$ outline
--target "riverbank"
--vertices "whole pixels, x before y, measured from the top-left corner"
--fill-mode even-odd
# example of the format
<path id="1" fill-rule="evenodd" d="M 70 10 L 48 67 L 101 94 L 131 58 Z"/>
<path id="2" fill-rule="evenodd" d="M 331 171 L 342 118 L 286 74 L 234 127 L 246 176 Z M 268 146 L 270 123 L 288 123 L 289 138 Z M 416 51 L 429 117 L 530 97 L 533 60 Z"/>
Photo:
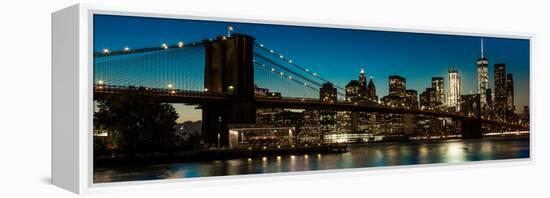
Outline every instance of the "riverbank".
<path id="1" fill-rule="evenodd" d="M 286 147 L 267 148 L 269 147 L 260 148 L 223 149 L 213 149 L 175 152 L 171 154 L 159 153 L 136 156 L 108 157 L 103 157 L 94 159 L 94 166 L 97 167 L 109 166 L 140 165 L 163 164 L 171 163 L 192 162 L 218 160 L 223 160 L 239 158 L 258 157 L 280 155 L 303 154 L 334 153 L 340 153 L 347 152 L 347 144 L 329 144 L 327 145 L 306 145 Z"/>

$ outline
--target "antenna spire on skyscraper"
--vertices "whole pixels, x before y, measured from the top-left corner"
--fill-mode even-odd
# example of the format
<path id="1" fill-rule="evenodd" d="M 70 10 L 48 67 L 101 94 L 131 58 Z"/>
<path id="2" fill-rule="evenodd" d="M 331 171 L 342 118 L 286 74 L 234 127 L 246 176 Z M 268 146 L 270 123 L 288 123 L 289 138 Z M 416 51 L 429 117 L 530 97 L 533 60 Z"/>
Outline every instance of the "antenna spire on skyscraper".
<path id="1" fill-rule="evenodd" d="M 482 58 L 486 57 L 483 55 L 483 38 L 481 38 L 481 58 Z"/>

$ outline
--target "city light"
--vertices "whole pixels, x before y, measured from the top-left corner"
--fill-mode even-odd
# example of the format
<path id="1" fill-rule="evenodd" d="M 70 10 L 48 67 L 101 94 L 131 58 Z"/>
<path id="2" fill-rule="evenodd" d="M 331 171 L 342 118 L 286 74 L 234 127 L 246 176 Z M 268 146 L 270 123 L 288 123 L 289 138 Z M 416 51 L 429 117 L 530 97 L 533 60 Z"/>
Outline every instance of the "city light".
<path id="1" fill-rule="evenodd" d="M 126 52 L 130 51 L 130 48 L 128 47 L 124 47 L 123 51 L 124 50 Z"/>
<path id="2" fill-rule="evenodd" d="M 103 85 L 104 83 L 104 81 L 103 80 L 99 80 L 98 83 L 98 84 Z"/>
<path id="3" fill-rule="evenodd" d="M 169 88 L 173 88 L 173 85 L 172 84 L 168 84 L 167 87 Z"/>
<path id="4" fill-rule="evenodd" d="M 230 85 L 228 87 L 229 90 L 233 90 L 234 88 L 234 86 Z"/>
<path id="5" fill-rule="evenodd" d="M 207 92 L 208 92 L 208 88 L 204 88 L 204 91 Z"/>
<path id="6" fill-rule="evenodd" d="M 110 50 L 106 48 L 104 50 L 103 48 L 103 53 L 106 54 L 110 53 Z"/>
<path id="7" fill-rule="evenodd" d="M 164 43 L 160 46 L 164 49 L 168 49 L 168 45 L 165 43 Z"/>
<path id="8" fill-rule="evenodd" d="M 184 43 L 180 41 L 179 43 L 178 41 L 178 47 L 180 48 L 184 47 Z"/>

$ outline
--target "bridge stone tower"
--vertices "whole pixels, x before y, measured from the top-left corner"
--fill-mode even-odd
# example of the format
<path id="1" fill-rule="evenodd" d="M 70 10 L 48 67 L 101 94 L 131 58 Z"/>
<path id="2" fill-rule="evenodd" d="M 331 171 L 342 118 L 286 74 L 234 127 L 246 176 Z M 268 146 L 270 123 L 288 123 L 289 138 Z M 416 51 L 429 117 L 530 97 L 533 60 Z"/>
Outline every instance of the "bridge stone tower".
<path id="1" fill-rule="evenodd" d="M 250 36 L 241 34 L 234 34 L 229 37 L 219 37 L 215 40 L 205 42 L 205 91 L 222 95 L 222 94 L 229 99 L 225 102 L 207 104 L 203 106 L 203 138 L 207 145 L 224 147 L 228 145 L 228 135 L 229 137 L 228 125 L 235 124 L 255 124 L 256 118 L 256 108 L 254 94 L 254 81 L 253 52 L 254 38 Z"/>
<path id="2" fill-rule="evenodd" d="M 462 120 L 461 121 L 461 130 L 462 138 L 465 139 L 477 139 L 482 138 L 482 131 L 481 110 L 481 106 L 482 106 L 480 94 L 473 94 L 471 100 L 473 101 L 470 101 L 471 105 L 468 105 L 472 112 L 474 112 L 475 116 L 474 118 L 466 118 Z"/>

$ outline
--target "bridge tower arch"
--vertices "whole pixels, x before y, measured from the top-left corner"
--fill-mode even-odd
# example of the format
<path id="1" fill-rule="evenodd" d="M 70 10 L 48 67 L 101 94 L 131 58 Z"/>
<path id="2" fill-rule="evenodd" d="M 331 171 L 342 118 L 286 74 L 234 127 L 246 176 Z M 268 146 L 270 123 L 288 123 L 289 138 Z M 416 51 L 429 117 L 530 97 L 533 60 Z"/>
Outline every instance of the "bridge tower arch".
<path id="1" fill-rule="evenodd" d="M 228 125 L 235 124 L 255 124 L 256 120 L 256 107 L 254 93 L 254 76 L 253 55 L 254 37 L 242 34 L 233 34 L 229 37 L 219 37 L 215 40 L 209 41 L 205 41 L 205 76 L 204 80 L 205 92 L 222 95 L 230 99 L 224 102 L 206 104 L 202 106 L 203 110 L 203 122 L 202 133 L 206 144 L 212 146 L 227 147 L 229 140 L 229 136 Z"/>

